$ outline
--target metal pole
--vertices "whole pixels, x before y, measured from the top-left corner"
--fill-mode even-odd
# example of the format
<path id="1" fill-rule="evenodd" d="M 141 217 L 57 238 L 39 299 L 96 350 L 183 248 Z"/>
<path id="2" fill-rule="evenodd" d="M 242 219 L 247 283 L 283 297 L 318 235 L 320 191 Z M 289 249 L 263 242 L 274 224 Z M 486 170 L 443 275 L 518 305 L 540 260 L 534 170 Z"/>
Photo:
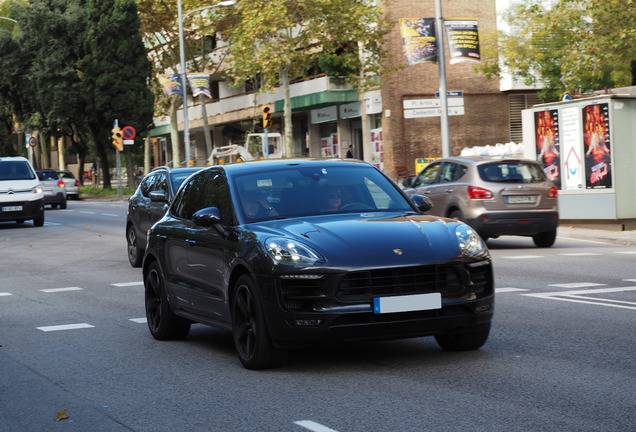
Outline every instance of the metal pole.
<path id="1" fill-rule="evenodd" d="M 450 157 L 450 139 L 448 113 L 447 93 L 446 78 L 445 63 L 443 30 L 444 30 L 442 14 L 441 0 L 435 0 L 436 18 L 436 32 L 439 68 L 439 85 L 441 116 L 440 115 L 441 126 L 442 157 Z"/>
<path id="2" fill-rule="evenodd" d="M 187 82 L 184 41 L 183 18 L 182 1 L 178 0 L 179 41 L 180 57 L 180 64 L 182 80 L 183 113 L 184 129 L 184 152 L 186 164 L 186 167 L 189 166 L 190 154 L 190 145 L 189 122 L 188 117 L 187 94 Z M 176 161 L 178 166 L 180 166 L 180 161 Z"/>
<path id="3" fill-rule="evenodd" d="M 187 80 L 185 56 L 185 46 L 183 25 L 185 20 L 190 14 L 204 10 L 219 7 L 235 6 L 235 0 L 229 0 L 220 2 L 217 4 L 193 10 L 183 15 L 182 0 L 178 0 L 179 47 L 180 51 L 180 64 L 182 80 L 183 113 L 184 125 L 184 151 L 186 168 L 188 167 L 190 162 L 190 139 L 187 100 Z M 176 162 L 180 164 L 180 160 Z"/>

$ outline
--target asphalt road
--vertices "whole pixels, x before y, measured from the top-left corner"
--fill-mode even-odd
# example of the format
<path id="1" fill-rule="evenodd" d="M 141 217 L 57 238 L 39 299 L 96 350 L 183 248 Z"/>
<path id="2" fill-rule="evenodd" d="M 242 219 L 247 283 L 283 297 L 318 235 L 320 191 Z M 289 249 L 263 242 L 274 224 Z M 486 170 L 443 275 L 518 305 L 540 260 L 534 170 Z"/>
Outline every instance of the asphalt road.
<path id="1" fill-rule="evenodd" d="M 530 239 L 509 237 L 489 241 L 495 266 L 497 293 L 495 321 L 489 342 L 479 352 L 445 353 L 432 338 L 317 347 L 294 352 L 287 367 L 261 372 L 247 371 L 240 365 L 227 332 L 196 324 L 186 341 L 158 342 L 151 337 L 144 320 L 142 273 L 127 263 L 124 234 L 125 202 L 69 201 L 68 210 L 47 210 L 45 227 L 0 223 L 0 431 L 288 431 L 293 432 L 436 431 L 628 431 L 636 425 L 636 340 L 636 246 L 560 236 L 552 249 L 536 249 Z"/>

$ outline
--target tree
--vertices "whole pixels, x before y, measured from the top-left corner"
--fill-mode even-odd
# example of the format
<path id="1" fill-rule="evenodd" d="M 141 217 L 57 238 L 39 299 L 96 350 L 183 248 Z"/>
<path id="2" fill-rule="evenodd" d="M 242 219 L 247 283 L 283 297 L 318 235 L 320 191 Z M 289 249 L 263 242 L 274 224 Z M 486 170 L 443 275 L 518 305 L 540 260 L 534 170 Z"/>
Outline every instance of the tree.
<path id="1" fill-rule="evenodd" d="M 229 56 L 233 67 L 227 71 L 237 85 L 258 76 L 262 78 L 262 91 L 268 91 L 280 84 L 284 88 L 285 152 L 287 156 L 293 156 L 292 112 L 289 88 L 291 79 L 306 76 L 308 71 L 307 66 L 315 64 L 323 53 L 332 54 L 340 52 L 342 63 L 339 69 L 361 90 L 370 85 L 373 80 L 367 71 L 378 72 L 384 55 L 381 41 L 389 29 L 390 23 L 373 1 L 346 0 L 242 0 L 237 2 L 236 9 L 222 28 L 229 37 Z M 364 47 L 365 53 L 360 56 L 359 45 Z"/>
<path id="2" fill-rule="evenodd" d="M 110 187 L 110 177 L 106 150 L 111 144 L 111 131 L 114 120 L 118 120 L 120 126 L 132 126 L 140 132 L 148 131 L 152 122 L 154 98 L 149 86 L 152 69 L 139 31 L 140 25 L 135 0 L 83 0 L 87 22 L 82 35 L 82 55 L 78 62 L 78 69 L 82 72 L 81 89 L 86 98 L 84 108 L 89 114 L 87 123 L 101 160 L 104 187 Z M 130 185 L 133 178 L 133 169 L 129 146 L 125 146 L 127 172 Z"/>
<path id="3" fill-rule="evenodd" d="M 544 98 L 560 98 L 564 93 L 593 91 L 605 88 L 630 85 L 635 81 L 631 63 L 636 59 L 636 0 L 609 0 L 605 1 L 585 0 L 562 0 L 549 9 L 542 6 L 543 2 L 534 0 L 517 4 L 511 8 L 505 18 L 511 30 L 498 33 L 496 50 L 485 58 L 478 70 L 487 75 L 499 75 L 503 72 L 510 72 L 530 85 L 541 84 L 543 88 L 539 95 Z"/>

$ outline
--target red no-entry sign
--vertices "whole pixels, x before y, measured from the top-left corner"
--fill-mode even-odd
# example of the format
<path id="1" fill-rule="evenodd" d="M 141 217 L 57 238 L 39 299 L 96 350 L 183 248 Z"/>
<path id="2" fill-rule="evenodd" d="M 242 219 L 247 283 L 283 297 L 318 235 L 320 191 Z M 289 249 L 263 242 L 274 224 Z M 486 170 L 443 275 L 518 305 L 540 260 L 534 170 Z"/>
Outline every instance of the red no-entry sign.
<path id="1" fill-rule="evenodd" d="M 136 134 L 136 133 L 135 129 L 131 126 L 127 126 L 122 129 L 122 135 L 124 140 L 131 140 L 135 138 Z"/>

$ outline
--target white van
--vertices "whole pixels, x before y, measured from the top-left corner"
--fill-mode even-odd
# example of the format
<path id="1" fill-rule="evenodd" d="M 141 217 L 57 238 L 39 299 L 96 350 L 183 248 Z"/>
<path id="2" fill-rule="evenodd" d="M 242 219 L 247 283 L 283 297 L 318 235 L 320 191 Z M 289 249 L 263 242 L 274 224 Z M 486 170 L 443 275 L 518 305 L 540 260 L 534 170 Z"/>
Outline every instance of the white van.
<path id="1" fill-rule="evenodd" d="M 33 220 L 34 226 L 42 226 L 44 223 L 44 200 L 43 191 L 37 176 L 28 159 L 21 157 L 0 157 L 0 221 L 14 221 L 21 223 L 27 220 Z"/>

